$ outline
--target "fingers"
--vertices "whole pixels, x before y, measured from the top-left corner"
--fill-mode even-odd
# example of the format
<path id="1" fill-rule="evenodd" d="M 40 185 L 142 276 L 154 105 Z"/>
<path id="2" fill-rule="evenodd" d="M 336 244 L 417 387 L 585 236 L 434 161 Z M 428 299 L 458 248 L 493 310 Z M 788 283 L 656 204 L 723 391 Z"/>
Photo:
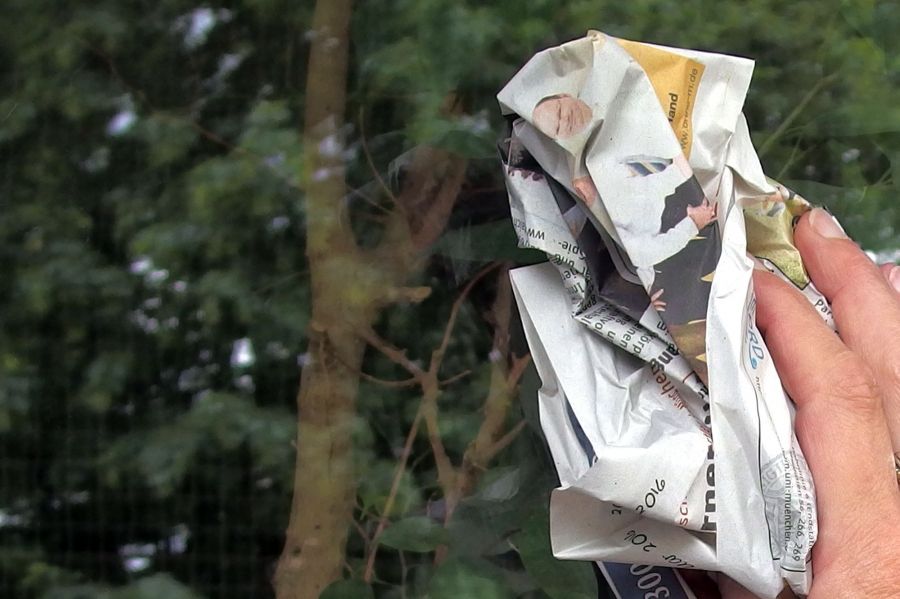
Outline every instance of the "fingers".
<path id="1" fill-rule="evenodd" d="M 896 293 L 900 293 L 900 266 L 891 263 L 879 265 L 879 268 L 886 281 L 892 286 Z"/>
<path id="2" fill-rule="evenodd" d="M 862 510 L 868 513 L 896 513 L 898 496 L 889 435 L 877 386 L 863 360 L 853 352 L 826 326 L 806 298 L 794 288 L 768 272 L 757 270 L 754 274 L 754 285 L 757 295 L 757 321 L 785 388 L 797 405 L 796 431 L 816 484 L 823 536 L 819 540 L 823 546 L 837 541 L 828 539 L 829 531 L 845 534 L 847 523 L 859 522 L 860 506 L 879 506 L 885 510 Z"/>
<path id="3" fill-rule="evenodd" d="M 802 217 L 795 230 L 795 241 L 812 280 L 831 305 L 837 329 L 846 346 L 853 350 L 871 369 L 884 396 L 886 414 L 894 447 L 900 452 L 900 298 L 889 282 L 900 274 L 888 273 L 888 277 L 850 240 L 832 217 L 822 209 L 816 209 Z"/>

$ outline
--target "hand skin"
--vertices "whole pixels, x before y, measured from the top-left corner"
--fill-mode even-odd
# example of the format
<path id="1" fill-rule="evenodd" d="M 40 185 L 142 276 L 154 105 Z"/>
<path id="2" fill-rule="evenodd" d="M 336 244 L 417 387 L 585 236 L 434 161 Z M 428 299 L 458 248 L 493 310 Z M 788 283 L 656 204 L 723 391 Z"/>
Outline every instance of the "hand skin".
<path id="1" fill-rule="evenodd" d="M 881 264 L 879 267 L 883 275 L 890 285 L 894 288 L 897 293 L 900 293 L 900 266 L 893 264 Z"/>
<path id="2" fill-rule="evenodd" d="M 824 210 L 816 209 L 802 216 L 795 230 L 795 241 L 814 284 L 830 302 L 840 337 L 829 330 L 806 299 L 795 289 L 764 270 L 754 271 L 754 285 L 757 297 L 757 321 L 786 390 L 797 406 L 796 431 L 815 481 L 820 532 L 812 554 L 813 582 L 809 599 L 900 598 L 900 496 L 892 454 L 900 449 L 900 294 L 891 275 L 894 270 L 876 266 Z M 754 596 L 728 579 L 720 587 L 724 599 L 748 599 Z"/>

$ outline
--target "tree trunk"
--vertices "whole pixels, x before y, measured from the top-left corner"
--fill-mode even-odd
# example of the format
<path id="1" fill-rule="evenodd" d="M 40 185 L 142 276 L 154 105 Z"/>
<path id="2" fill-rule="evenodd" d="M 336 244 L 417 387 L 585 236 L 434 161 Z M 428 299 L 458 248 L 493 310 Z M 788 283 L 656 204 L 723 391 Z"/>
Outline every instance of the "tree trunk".
<path id="1" fill-rule="evenodd" d="M 382 243 L 363 254 L 355 243 L 344 205 L 346 194 L 343 129 L 347 87 L 349 34 L 352 0 L 318 0 L 315 6 L 307 83 L 305 92 L 303 188 L 306 192 L 307 252 L 312 287 L 312 315 L 309 346 L 298 396 L 298 435 L 293 497 L 286 539 L 273 581 L 278 599 L 316 599 L 330 583 L 341 578 L 348 531 L 352 523 L 356 484 L 352 461 L 352 425 L 365 345 L 362 333 L 370 331 L 382 308 L 394 301 L 422 301 L 428 290 L 403 288 L 404 283 L 423 266 L 421 253 L 437 240 L 445 226 L 465 178 L 466 159 L 426 147 L 418 147 L 400 194 L 394 198 L 395 208 L 388 217 Z"/>
<path id="2" fill-rule="evenodd" d="M 278 599 L 314 599 L 333 581 L 341 578 L 347 534 L 352 517 L 355 494 L 355 478 L 352 467 L 351 427 L 358 384 L 358 375 L 347 368 L 348 364 L 360 364 L 364 347 L 354 331 L 315 332 L 311 341 L 310 362 L 303 369 L 299 402 L 298 451 L 294 478 L 294 494 L 284 550 L 278 564 L 274 582 Z"/>
<path id="3" fill-rule="evenodd" d="M 307 249 L 312 289 L 312 315 L 309 346 L 298 396 L 298 434 L 293 497 L 285 545 L 277 566 L 274 584 L 278 599 L 315 599 L 331 582 L 341 577 L 346 541 L 355 498 L 355 478 L 352 466 L 351 426 L 358 387 L 358 373 L 365 347 L 357 332 L 370 326 L 375 313 L 370 296 L 359 288 L 365 279 L 358 276 L 363 264 L 344 216 L 343 201 L 346 192 L 342 132 L 346 99 L 350 20 L 353 0 L 318 0 L 315 8 L 305 97 L 303 182 L 306 193 Z"/>

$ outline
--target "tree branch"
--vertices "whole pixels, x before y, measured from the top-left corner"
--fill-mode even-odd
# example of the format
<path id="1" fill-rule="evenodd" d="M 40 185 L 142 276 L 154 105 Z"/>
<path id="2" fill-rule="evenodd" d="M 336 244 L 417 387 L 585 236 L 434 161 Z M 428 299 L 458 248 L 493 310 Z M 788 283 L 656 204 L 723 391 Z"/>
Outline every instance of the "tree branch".
<path id="1" fill-rule="evenodd" d="M 363 330 L 358 334 L 371 346 L 377 350 L 394 363 L 402 367 L 417 381 L 422 384 L 426 373 L 414 362 L 407 357 L 405 350 L 399 349 L 380 337 L 370 328 Z"/>
<path id="2" fill-rule="evenodd" d="M 513 440 L 521 429 L 521 423 L 504 434 L 505 424 L 515 388 L 528 362 L 528 357 L 512 359 L 512 366 L 508 366 L 508 342 L 511 311 L 512 293 L 508 278 L 508 265 L 504 265 L 498 277 L 497 295 L 490 314 L 494 325 L 494 349 L 500 355 L 492 361 L 490 386 L 483 405 L 484 417 L 476 434 L 465 450 L 454 488 L 446 496 L 447 509 L 445 515 L 445 523 L 449 522 L 460 500 L 473 490 L 481 473 L 490 461 Z"/>
<path id="3" fill-rule="evenodd" d="M 454 302 L 446 325 L 444 331 L 441 342 L 438 348 L 432 352 L 429 371 L 436 375 L 439 370 L 451 338 L 459 312 L 464 302 L 475 285 L 485 276 L 497 267 L 501 266 L 501 262 L 493 262 L 486 266 L 473 276 L 463 289 Z"/>
<path id="4" fill-rule="evenodd" d="M 365 582 L 370 583 L 374 574 L 374 566 L 380 538 L 385 529 L 396 498 L 402 476 L 406 470 L 406 466 L 411 452 L 413 442 L 417 434 L 423 414 L 422 403 L 419 408 L 407 435 L 401 455 L 393 477 L 391 487 L 375 531 L 367 548 L 367 558 L 363 578 Z"/>

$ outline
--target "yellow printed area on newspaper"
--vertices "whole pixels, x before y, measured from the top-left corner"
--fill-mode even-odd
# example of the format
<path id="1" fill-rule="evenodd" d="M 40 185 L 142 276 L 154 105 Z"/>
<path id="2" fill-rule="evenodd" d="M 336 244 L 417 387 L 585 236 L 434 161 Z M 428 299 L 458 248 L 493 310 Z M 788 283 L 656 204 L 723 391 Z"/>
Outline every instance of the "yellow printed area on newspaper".
<path id="1" fill-rule="evenodd" d="M 691 59 L 646 44 L 619 39 L 617 41 L 638 63 L 646 73 L 681 146 L 685 156 L 689 158 L 693 139 L 692 130 L 692 116 L 697 90 L 704 71 L 704 65 Z"/>

